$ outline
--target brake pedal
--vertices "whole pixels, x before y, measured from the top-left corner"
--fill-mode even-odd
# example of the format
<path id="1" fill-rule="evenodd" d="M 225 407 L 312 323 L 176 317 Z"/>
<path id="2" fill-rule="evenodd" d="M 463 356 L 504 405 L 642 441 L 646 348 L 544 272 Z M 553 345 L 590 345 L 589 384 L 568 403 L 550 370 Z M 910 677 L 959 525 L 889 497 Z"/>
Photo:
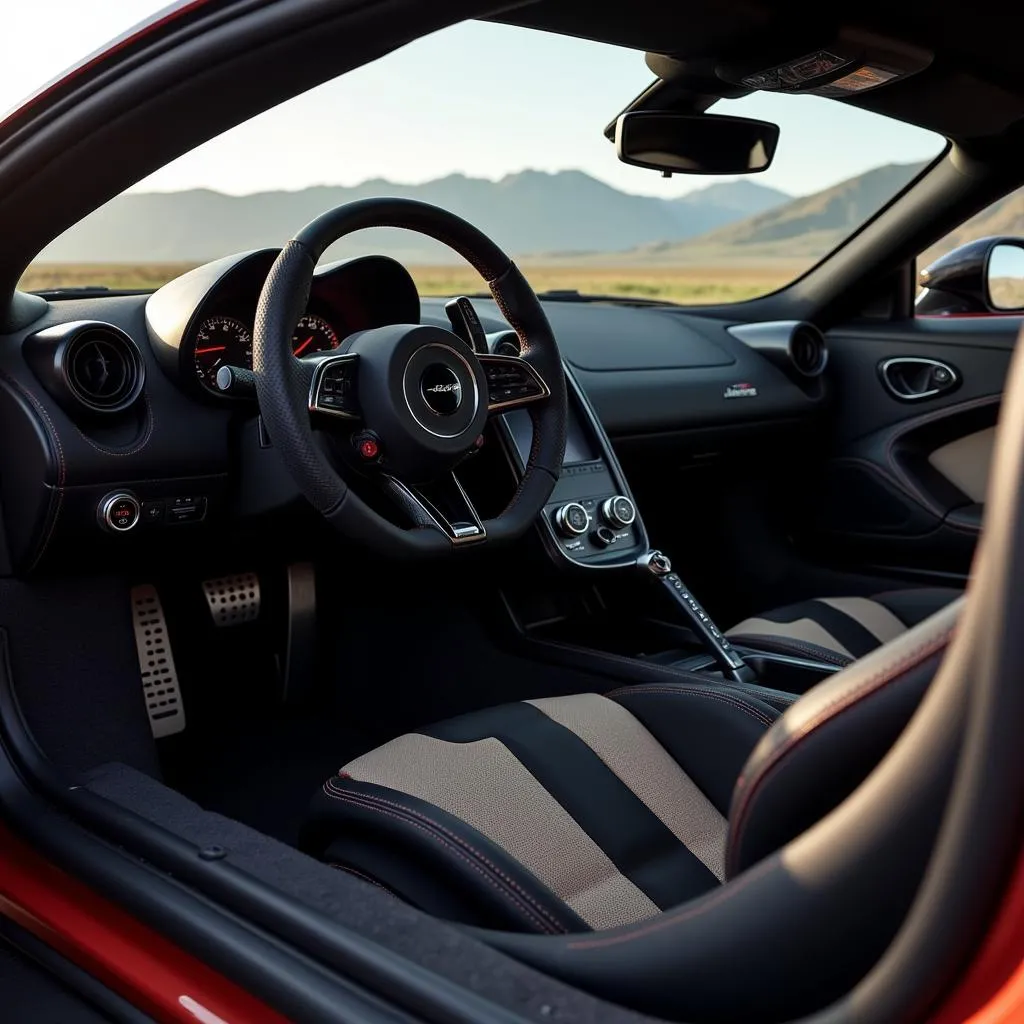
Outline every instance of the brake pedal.
<path id="1" fill-rule="evenodd" d="M 163 609 L 155 587 L 146 583 L 131 589 L 131 602 L 133 626 L 146 707 L 153 736 L 157 739 L 181 732 L 185 727 L 185 714 Z"/>
<path id="2" fill-rule="evenodd" d="M 261 595 L 259 579 L 255 573 L 240 573 L 204 581 L 202 587 L 214 625 L 220 628 L 252 622 L 260 615 Z"/>

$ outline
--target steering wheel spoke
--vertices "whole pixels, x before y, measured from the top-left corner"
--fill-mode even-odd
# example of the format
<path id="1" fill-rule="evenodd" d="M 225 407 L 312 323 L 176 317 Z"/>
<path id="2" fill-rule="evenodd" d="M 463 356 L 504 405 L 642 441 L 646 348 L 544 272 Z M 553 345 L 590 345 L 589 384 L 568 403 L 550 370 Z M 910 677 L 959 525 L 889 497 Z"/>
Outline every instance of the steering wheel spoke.
<path id="1" fill-rule="evenodd" d="M 488 413 L 491 414 L 543 401 L 550 397 L 551 391 L 547 383 L 533 365 L 525 359 L 515 356 L 489 354 L 478 356 L 487 381 L 488 393 Z"/>
<path id="2" fill-rule="evenodd" d="M 329 417 L 358 422 L 363 418 L 357 397 L 357 383 L 359 356 L 355 354 L 327 355 L 316 359 L 299 361 L 303 367 L 308 366 L 310 379 L 308 404 L 311 415 Z"/>
<path id="3" fill-rule="evenodd" d="M 484 541 L 487 535 L 483 522 L 453 471 L 427 485 L 409 485 L 391 475 L 381 474 L 380 481 L 382 489 L 416 528 L 433 528 L 444 534 L 452 544 L 457 546 Z"/>

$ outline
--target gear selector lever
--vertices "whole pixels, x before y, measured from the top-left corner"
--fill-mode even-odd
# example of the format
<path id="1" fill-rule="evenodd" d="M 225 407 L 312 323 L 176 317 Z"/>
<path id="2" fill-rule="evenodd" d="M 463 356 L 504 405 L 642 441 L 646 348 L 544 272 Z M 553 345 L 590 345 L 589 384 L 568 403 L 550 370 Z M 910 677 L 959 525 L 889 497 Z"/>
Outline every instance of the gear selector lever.
<path id="1" fill-rule="evenodd" d="M 652 550 L 638 560 L 638 567 L 664 589 L 687 618 L 690 628 L 694 631 L 725 676 L 733 681 L 747 683 L 756 681 L 755 673 L 718 629 L 710 617 L 672 568 L 669 558 L 660 551 Z"/>

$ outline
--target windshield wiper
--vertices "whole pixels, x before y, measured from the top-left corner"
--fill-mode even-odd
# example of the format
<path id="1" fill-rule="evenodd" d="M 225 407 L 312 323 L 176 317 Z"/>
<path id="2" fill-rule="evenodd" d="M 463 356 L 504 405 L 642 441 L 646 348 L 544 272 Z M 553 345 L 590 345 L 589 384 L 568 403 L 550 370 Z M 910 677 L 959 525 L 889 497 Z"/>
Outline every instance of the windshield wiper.
<path id="1" fill-rule="evenodd" d="M 679 304 L 669 300 L 644 298 L 640 297 L 583 293 L 575 289 L 549 289 L 535 293 L 543 301 L 573 302 L 580 303 L 610 303 L 629 306 L 658 306 L 669 305 L 674 306 Z M 489 292 L 472 293 L 467 297 L 486 299 L 493 298 Z"/>
<path id="2" fill-rule="evenodd" d="M 153 289 L 148 288 L 138 289 L 113 289 L 107 286 L 98 284 L 76 286 L 61 286 L 39 289 L 31 292 L 46 299 L 55 298 L 132 295 L 150 293 Z"/>

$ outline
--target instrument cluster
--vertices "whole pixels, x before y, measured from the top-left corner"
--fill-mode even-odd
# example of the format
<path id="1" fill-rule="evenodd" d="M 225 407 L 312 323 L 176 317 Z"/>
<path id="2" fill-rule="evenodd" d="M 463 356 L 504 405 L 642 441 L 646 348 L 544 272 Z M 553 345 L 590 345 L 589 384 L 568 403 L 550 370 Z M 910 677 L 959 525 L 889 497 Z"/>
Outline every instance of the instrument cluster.
<path id="1" fill-rule="evenodd" d="M 261 250 L 226 258 L 193 270 L 159 289 L 147 302 L 147 326 L 151 345 L 163 368 L 184 388 L 202 397 L 233 401 L 216 388 L 217 371 L 226 366 L 252 370 L 253 360 L 253 329 L 259 297 L 278 250 Z M 353 333 L 392 324 L 420 322 L 420 300 L 409 272 L 395 260 L 379 255 L 368 255 L 318 267 L 313 279 L 307 308 L 297 322 L 291 341 L 294 356 L 301 358 L 336 349 Z"/>

